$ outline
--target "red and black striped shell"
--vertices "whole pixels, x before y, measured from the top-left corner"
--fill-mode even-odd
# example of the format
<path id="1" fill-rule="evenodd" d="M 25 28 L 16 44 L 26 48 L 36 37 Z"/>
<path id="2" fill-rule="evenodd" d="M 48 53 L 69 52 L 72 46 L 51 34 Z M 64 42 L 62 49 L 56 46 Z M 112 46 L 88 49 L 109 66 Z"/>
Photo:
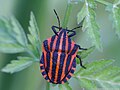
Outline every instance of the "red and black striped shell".
<path id="1" fill-rule="evenodd" d="M 61 29 L 58 33 L 58 35 L 54 35 L 43 42 L 42 49 L 42 56 L 40 60 L 40 66 L 41 72 L 44 78 L 49 82 L 56 84 L 62 84 L 66 82 L 70 79 L 74 72 L 76 68 L 76 56 L 78 49 L 78 45 L 73 41 L 69 38 L 67 33 L 66 30 Z"/>

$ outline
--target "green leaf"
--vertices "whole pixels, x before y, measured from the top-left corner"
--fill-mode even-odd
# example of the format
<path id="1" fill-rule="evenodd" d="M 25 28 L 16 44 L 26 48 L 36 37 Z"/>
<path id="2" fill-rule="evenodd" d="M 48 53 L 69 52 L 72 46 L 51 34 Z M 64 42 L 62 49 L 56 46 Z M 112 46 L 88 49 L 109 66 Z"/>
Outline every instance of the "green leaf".
<path id="1" fill-rule="evenodd" d="M 23 29 L 17 20 L 13 17 L 11 19 L 11 23 L 13 27 L 10 29 L 13 29 L 13 32 L 11 32 L 15 34 L 14 35 L 13 34 L 14 38 L 16 38 L 19 43 L 23 46 L 26 46 L 27 44 L 27 39 L 25 33 Z"/>
<path id="2" fill-rule="evenodd" d="M 28 34 L 28 38 L 31 44 L 30 46 L 32 49 L 34 53 L 37 57 L 39 57 L 41 53 L 41 43 L 40 36 L 40 32 L 37 25 L 35 18 L 33 13 L 31 12 L 30 20 L 29 25 L 30 23 L 29 30 L 30 34 Z"/>
<path id="3" fill-rule="evenodd" d="M 2 70 L 2 72 L 11 73 L 11 74 L 17 72 L 18 72 L 30 66 L 31 64 L 32 66 L 33 60 L 33 59 L 29 57 L 18 57 L 18 60 L 12 60 L 10 64 L 6 65 Z"/>
<path id="4" fill-rule="evenodd" d="M 114 3 L 115 5 L 119 5 L 120 4 L 120 0 L 115 0 Z"/>
<path id="5" fill-rule="evenodd" d="M 86 17 L 83 24 L 83 30 L 86 30 L 87 28 L 87 33 L 88 33 L 90 37 L 93 41 L 92 40 L 93 45 L 95 45 L 100 51 L 102 48 L 100 40 L 100 35 L 99 28 L 96 22 L 95 18 L 95 14 L 94 10 L 89 7 L 87 7 L 86 10 Z"/>
<path id="6" fill-rule="evenodd" d="M 79 82 L 80 86 L 87 89 L 88 90 L 92 90 L 93 88 L 95 89 L 99 88 L 103 88 L 104 90 L 108 88 L 113 88 L 111 89 L 120 88 L 120 68 L 118 67 L 116 67 L 112 65 L 113 61 L 114 60 L 100 60 L 98 61 L 94 61 L 96 62 L 89 63 L 85 65 L 87 69 L 85 69 L 81 68 L 76 74 L 75 72 L 75 77 Z"/>
<path id="7" fill-rule="evenodd" d="M 72 90 L 72 89 L 69 85 L 68 83 L 64 83 L 64 84 L 59 85 L 59 90 Z"/>
<path id="8" fill-rule="evenodd" d="M 77 15 L 77 20 L 78 24 L 85 18 L 87 13 L 86 12 L 86 8 L 87 10 L 86 5 L 87 4 L 84 4 L 81 10 Z M 94 0 L 88 0 L 88 2 L 87 2 L 90 8 L 95 8 L 96 6 L 96 4 Z"/>
<path id="9" fill-rule="evenodd" d="M 0 52 L 7 53 L 13 53 L 24 52 L 25 50 L 26 44 L 27 46 L 27 41 L 26 36 L 22 28 L 19 23 L 14 17 L 8 18 L 7 18 L 3 17 L 5 18 L 0 18 Z"/>
<path id="10" fill-rule="evenodd" d="M 87 0 L 89 7 L 94 9 L 95 7 L 96 9 L 97 3 L 96 5 L 95 0 Z"/>
<path id="11" fill-rule="evenodd" d="M 82 9 L 78 14 L 77 17 L 78 17 L 77 20 L 78 24 L 82 21 L 85 16 L 85 18 L 83 24 L 83 30 L 84 32 L 87 28 L 87 32 L 90 37 L 92 40 L 93 45 L 95 45 L 97 49 L 102 50 L 102 45 L 101 44 L 100 37 L 99 26 L 98 26 L 95 18 L 95 14 L 94 10 L 90 7 L 88 2 L 86 1 L 88 0 L 85 0 L 85 3 Z"/>
<path id="12" fill-rule="evenodd" d="M 5 53 L 17 53 L 26 51 L 25 48 L 17 44 L 13 43 L 4 43 L 0 42 L 0 52 Z"/>
<path id="13" fill-rule="evenodd" d="M 85 58 L 91 53 L 95 50 L 95 46 L 93 46 L 91 47 L 86 50 L 79 51 L 77 54 L 80 55 L 81 59 L 84 59 Z M 81 63 L 80 62 L 80 60 L 78 59 L 76 59 L 77 64 Z"/>
<path id="14" fill-rule="evenodd" d="M 115 4 L 107 6 L 106 10 L 110 12 L 110 19 L 111 19 L 113 23 L 113 27 L 115 30 L 116 36 L 117 34 L 120 39 L 120 8 L 116 5 L 117 1 Z"/>
<path id="15" fill-rule="evenodd" d="M 85 9 L 86 11 L 86 7 L 85 4 L 84 4 L 81 10 L 77 15 L 77 20 L 78 24 L 85 18 L 86 14 Z"/>

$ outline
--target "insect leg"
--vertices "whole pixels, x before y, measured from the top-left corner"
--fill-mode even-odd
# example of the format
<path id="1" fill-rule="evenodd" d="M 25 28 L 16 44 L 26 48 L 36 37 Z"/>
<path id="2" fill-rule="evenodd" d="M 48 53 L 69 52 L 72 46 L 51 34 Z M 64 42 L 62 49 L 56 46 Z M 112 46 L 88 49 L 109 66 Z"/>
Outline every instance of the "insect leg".
<path id="1" fill-rule="evenodd" d="M 85 69 L 87 68 L 84 66 L 83 66 L 81 58 L 79 55 L 76 55 L 76 56 L 80 61 L 80 66 Z"/>
<path id="2" fill-rule="evenodd" d="M 54 33 L 58 36 L 58 34 L 55 28 L 59 28 L 58 29 L 60 28 L 56 26 L 52 26 L 52 29 Z"/>
<path id="3" fill-rule="evenodd" d="M 78 44 L 79 49 L 82 50 L 87 50 L 87 48 L 81 48 L 80 44 L 79 46 Z"/>

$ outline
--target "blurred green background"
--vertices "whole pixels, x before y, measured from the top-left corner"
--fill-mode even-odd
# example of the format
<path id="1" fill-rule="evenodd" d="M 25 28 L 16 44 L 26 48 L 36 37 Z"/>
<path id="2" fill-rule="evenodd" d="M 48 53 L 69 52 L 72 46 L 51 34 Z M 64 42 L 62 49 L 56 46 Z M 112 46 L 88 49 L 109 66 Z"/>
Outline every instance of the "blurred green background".
<path id="1" fill-rule="evenodd" d="M 3 16 L 7 16 L 14 15 L 19 21 L 23 27 L 27 34 L 28 30 L 29 20 L 30 12 L 33 11 L 36 17 L 37 21 L 41 34 L 41 39 L 42 41 L 54 34 L 53 33 L 51 29 L 51 26 L 54 25 L 58 25 L 55 14 L 54 15 L 53 9 L 56 9 L 60 17 L 62 23 L 64 17 L 66 6 L 67 8 L 67 0 L 0 0 L 0 15 Z M 114 32 L 114 29 L 112 29 L 112 23 L 109 19 L 108 15 L 110 14 L 105 11 L 105 6 L 100 4 L 98 4 L 98 7 L 96 11 L 98 25 L 99 24 L 101 29 L 100 34 L 101 32 L 101 39 L 103 47 L 103 52 L 96 50 L 89 56 L 85 59 L 89 61 L 88 62 L 93 60 L 108 59 L 114 59 L 115 61 L 114 65 L 116 65 L 120 66 L 120 41 L 117 37 Z M 45 90 L 46 81 L 44 80 L 39 71 L 39 63 L 36 63 L 26 69 L 17 73 L 12 74 L 8 74 L 0 72 L 0 90 Z M 82 30 L 77 30 L 77 35 L 74 37 L 73 38 L 74 41 L 79 44 L 83 47 L 90 47 L 91 45 L 91 40 L 89 40 L 87 35 L 86 33 L 81 31 Z M 82 6 L 82 3 L 77 4 L 73 5 L 72 13 L 71 13 L 69 21 L 68 26 L 70 29 L 76 26 L 77 26 L 76 17 L 77 13 L 78 13 Z M 12 59 L 16 59 L 16 56 L 19 54 L 2 54 L 1 52 L 0 57 L 0 69 L 10 62 Z M 80 88 L 76 80 L 72 79 L 70 80 L 70 84 L 74 90 L 81 90 L 78 88 Z M 55 90 L 58 88 L 53 88 L 50 90 Z M 106 0 L 109 1 L 111 0 Z"/>

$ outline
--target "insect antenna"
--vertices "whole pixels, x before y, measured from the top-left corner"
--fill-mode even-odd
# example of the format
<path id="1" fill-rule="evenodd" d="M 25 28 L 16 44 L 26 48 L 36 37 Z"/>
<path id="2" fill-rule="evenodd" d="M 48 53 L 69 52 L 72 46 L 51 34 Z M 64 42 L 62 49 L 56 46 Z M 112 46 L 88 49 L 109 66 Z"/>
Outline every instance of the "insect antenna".
<path id="1" fill-rule="evenodd" d="M 72 31 L 76 29 L 81 28 L 83 26 L 80 26 L 73 28 Z"/>
<path id="2" fill-rule="evenodd" d="M 80 21 L 80 26 L 74 28 L 71 30 L 74 30 L 78 28 L 81 28 L 83 23 L 85 19 L 85 16 L 81 22 Z"/>
<path id="3" fill-rule="evenodd" d="M 55 9 L 54 8 L 54 12 L 57 17 L 58 22 L 59 26 L 59 31 L 61 27 L 60 26 L 60 20 L 58 15 Z"/>

